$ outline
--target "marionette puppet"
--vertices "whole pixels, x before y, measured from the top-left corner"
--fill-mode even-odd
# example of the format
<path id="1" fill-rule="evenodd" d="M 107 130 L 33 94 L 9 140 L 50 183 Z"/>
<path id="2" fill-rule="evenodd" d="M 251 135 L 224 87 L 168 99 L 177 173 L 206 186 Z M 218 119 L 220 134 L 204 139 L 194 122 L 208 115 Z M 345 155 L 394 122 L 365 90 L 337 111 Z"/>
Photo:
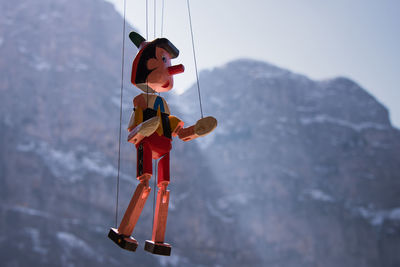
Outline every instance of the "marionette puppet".
<path id="1" fill-rule="evenodd" d="M 171 60 L 179 56 L 179 51 L 167 38 L 159 38 L 152 41 L 146 41 L 142 36 L 135 32 L 130 32 L 129 37 L 139 50 L 133 62 L 131 80 L 132 84 L 145 92 L 135 97 L 133 101 L 134 109 L 128 127 L 128 141 L 136 146 L 137 152 L 137 178 L 140 182 L 137 186 L 128 207 L 118 228 L 111 228 L 108 237 L 122 248 L 132 251 L 136 250 L 138 243 L 131 235 L 151 190 L 149 186 L 149 181 L 152 175 L 152 159 L 159 159 L 158 168 L 158 189 L 152 235 L 152 239 L 145 242 L 145 250 L 153 254 L 170 255 L 172 246 L 164 242 L 168 211 L 169 195 L 168 185 L 170 181 L 169 154 L 172 147 L 172 138 L 177 136 L 185 142 L 207 134 L 214 130 L 217 125 L 216 119 L 212 117 L 206 117 L 199 120 L 196 124 L 186 128 L 181 120 L 171 114 L 167 102 L 158 93 L 170 91 L 173 86 L 173 75 L 185 72 L 182 64 L 171 66 Z"/>

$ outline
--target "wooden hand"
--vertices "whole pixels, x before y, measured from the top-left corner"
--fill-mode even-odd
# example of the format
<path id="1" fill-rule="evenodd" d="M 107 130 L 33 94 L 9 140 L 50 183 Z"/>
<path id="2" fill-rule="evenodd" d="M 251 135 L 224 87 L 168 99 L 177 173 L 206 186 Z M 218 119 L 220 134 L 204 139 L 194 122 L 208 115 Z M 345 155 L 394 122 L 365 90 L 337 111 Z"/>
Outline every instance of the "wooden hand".
<path id="1" fill-rule="evenodd" d="M 178 133 L 179 138 L 184 141 L 189 141 L 198 138 L 198 137 L 207 135 L 215 129 L 217 125 L 217 121 L 214 117 L 210 116 L 201 119 L 197 121 L 195 125 L 186 128 L 182 128 Z"/>
<path id="2" fill-rule="evenodd" d="M 156 131 L 160 124 L 160 117 L 156 116 L 141 123 L 134 128 L 133 129 L 129 134 L 127 139 L 129 143 L 138 144 L 144 137 L 148 137 Z"/>

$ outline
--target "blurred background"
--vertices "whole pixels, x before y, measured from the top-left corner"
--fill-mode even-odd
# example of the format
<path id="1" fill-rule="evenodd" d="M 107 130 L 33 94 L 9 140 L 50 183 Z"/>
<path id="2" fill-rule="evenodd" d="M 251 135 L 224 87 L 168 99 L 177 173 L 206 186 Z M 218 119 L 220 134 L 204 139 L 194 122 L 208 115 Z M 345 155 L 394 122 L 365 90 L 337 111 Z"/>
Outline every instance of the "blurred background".
<path id="1" fill-rule="evenodd" d="M 323 4 L 316 1 L 191 1 L 193 24 L 204 114 L 218 118 L 218 128 L 208 136 L 189 143 L 174 140 L 171 161 L 171 198 L 166 237 L 173 248 L 171 257 L 156 256 L 143 251 L 144 240 L 151 238 L 153 202 L 150 196 L 133 235 L 141 243 L 135 253 L 122 250 L 107 238 L 109 227 L 115 227 L 116 183 L 117 174 L 123 11 L 123 1 L 83 0 L 0 1 L 0 266 L 277 266 L 291 267 L 300 266 L 400 266 L 400 132 L 394 125 L 400 125 L 400 111 L 397 104 L 399 77 L 398 1 L 337 1 Z M 164 16 L 162 20 L 162 1 L 153 2 L 148 0 L 148 37 L 165 35 L 182 51 L 175 63 L 184 63 L 187 72 L 176 77 L 175 91 L 161 95 L 169 101 L 171 111 L 191 126 L 200 117 L 186 0 L 164 1 Z M 126 39 L 123 105 L 119 213 L 118 224 L 136 185 L 136 149 L 125 141 L 133 97 L 141 92 L 130 84 L 130 66 L 136 52 L 135 47 Z M 125 36 L 134 28 L 146 37 L 146 1 L 127 1 L 127 26 Z"/>

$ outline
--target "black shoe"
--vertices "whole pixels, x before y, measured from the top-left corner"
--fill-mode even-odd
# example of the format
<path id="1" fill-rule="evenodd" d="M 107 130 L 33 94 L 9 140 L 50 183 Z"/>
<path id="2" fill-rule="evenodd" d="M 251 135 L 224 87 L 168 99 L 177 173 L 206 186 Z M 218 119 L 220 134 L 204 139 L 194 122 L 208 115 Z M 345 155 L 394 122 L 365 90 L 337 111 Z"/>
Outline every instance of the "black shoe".
<path id="1" fill-rule="evenodd" d="M 170 256 L 171 252 L 171 245 L 167 243 L 156 243 L 152 241 L 148 240 L 146 240 L 144 249 L 149 252 L 153 254 L 163 255 L 166 256 Z"/>
<path id="2" fill-rule="evenodd" d="M 120 247 L 127 250 L 134 252 L 138 246 L 138 242 L 132 237 L 131 236 L 127 236 L 120 234 L 119 235 L 118 229 L 112 228 L 111 228 L 109 232 L 108 237 L 112 240 Z"/>

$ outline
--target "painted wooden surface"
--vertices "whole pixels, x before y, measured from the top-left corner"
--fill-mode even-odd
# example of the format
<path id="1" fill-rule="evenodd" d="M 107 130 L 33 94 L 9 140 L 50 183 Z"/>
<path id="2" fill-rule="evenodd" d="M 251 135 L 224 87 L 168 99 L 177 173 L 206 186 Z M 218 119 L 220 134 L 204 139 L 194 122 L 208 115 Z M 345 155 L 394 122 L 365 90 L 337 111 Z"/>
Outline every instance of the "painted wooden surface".
<path id="1" fill-rule="evenodd" d="M 133 32 L 128 36 L 139 49 L 138 53 L 133 61 L 131 82 L 144 92 L 132 99 L 134 108 L 127 127 L 129 132 L 128 141 L 136 145 L 138 153 L 137 175 L 140 182 L 136 189 L 128 206 L 119 227 L 116 231 L 110 230 L 109 237 L 117 243 L 121 236 L 128 238 L 125 243 L 133 251 L 134 243 L 130 243 L 130 237 L 138 220 L 150 192 L 149 181 L 152 174 L 152 159 L 160 159 L 158 167 L 158 190 L 152 234 L 152 240 L 147 240 L 145 244 L 145 250 L 153 254 L 170 255 L 171 246 L 164 242 L 168 215 L 169 193 L 167 189 L 169 181 L 169 159 L 172 137 L 177 136 L 185 142 L 208 134 L 216 128 L 217 120 L 213 117 L 206 117 L 199 120 L 194 124 L 184 129 L 184 122 L 171 114 L 169 107 L 165 99 L 156 93 L 171 91 L 173 87 L 173 75 L 185 72 L 182 64 L 171 66 L 171 59 L 176 58 L 180 52 L 167 38 L 160 38 L 149 42 L 137 33 Z"/>

